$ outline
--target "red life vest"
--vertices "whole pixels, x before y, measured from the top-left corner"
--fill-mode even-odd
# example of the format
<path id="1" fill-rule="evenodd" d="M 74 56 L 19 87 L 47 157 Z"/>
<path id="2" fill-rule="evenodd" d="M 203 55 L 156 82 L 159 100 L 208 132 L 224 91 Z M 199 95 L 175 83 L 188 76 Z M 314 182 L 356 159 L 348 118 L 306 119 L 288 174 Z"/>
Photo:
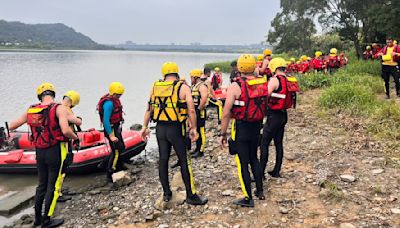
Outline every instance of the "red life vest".
<path id="1" fill-rule="evenodd" d="M 28 109 L 27 118 L 27 124 L 29 125 L 32 132 L 30 138 L 30 140 L 34 143 L 35 147 L 41 149 L 45 149 L 55 145 L 59 142 L 67 142 L 68 138 L 64 136 L 62 132 L 59 124 L 59 120 L 56 113 L 57 108 L 60 104 L 53 103 L 48 105 L 43 105 L 39 104 L 33 105 Z"/>
<path id="2" fill-rule="evenodd" d="M 394 45 L 393 48 L 393 52 L 400 53 L 400 49 L 398 45 Z M 388 46 L 386 45 L 383 49 L 382 51 L 383 55 L 386 55 L 387 53 Z M 393 61 L 398 62 L 400 62 L 400 57 L 396 55 L 396 56 L 393 57 Z"/>
<path id="3" fill-rule="evenodd" d="M 299 64 L 299 68 L 298 69 L 299 73 L 307 73 L 309 71 L 310 65 L 308 61 L 305 61 Z"/>
<path id="4" fill-rule="evenodd" d="M 313 69 L 315 69 L 319 70 L 323 69 L 324 64 L 324 60 L 319 58 L 313 58 L 312 62 L 311 63 L 313 67 Z"/>
<path id="5" fill-rule="evenodd" d="M 268 106 L 270 110 L 286 110 L 291 108 L 295 108 L 296 104 L 297 95 L 296 92 L 300 92 L 299 86 L 296 79 L 293 77 L 287 77 L 283 75 L 276 75 L 276 77 L 279 81 L 280 86 L 279 86 L 278 90 L 272 93 L 269 99 Z M 290 78 L 290 81 L 287 79 Z"/>
<path id="6" fill-rule="evenodd" d="M 255 122 L 263 120 L 266 113 L 268 102 L 267 104 L 268 91 L 267 80 L 264 78 L 259 78 L 253 77 L 249 78 L 243 77 L 238 77 L 236 81 L 239 85 L 241 89 L 241 94 L 239 99 L 234 101 L 234 105 L 232 109 L 232 117 L 237 120 L 241 120 L 251 122 Z"/>
<path id="7" fill-rule="evenodd" d="M 123 107 L 121 104 L 120 100 L 113 97 L 112 95 L 107 94 L 103 96 L 98 103 L 97 108 L 98 111 L 100 116 L 101 123 L 103 123 L 103 117 L 104 113 L 103 106 L 105 101 L 111 101 L 113 104 L 113 110 L 110 119 L 110 124 L 115 125 L 115 124 L 119 124 L 124 121 L 123 117 L 123 113 L 122 109 Z"/>
<path id="8" fill-rule="evenodd" d="M 339 68 L 340 66 L 340 61 L 338 56 L 329 56 L 328 60 L 327 61 L 327 66 L 330 68 Z"/>
<path id="9" fill-rule="evenodd" d="M 222 80 L 222 75 L 218 73 L 215 73 L 212 78 L 212 85 L 220 85 Z"/>

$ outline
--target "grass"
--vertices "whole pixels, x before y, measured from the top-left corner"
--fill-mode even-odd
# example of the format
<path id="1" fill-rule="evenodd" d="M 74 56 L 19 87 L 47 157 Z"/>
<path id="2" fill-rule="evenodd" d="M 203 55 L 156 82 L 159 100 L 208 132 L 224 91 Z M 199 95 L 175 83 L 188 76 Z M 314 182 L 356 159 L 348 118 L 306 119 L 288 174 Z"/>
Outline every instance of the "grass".
<path id="1" fill-rule="evenodd" d="M 214 70 L 215 67 L 219 67 L 220 68 L 222 72 L 226 73 L 230 73 L 231 71 L 231 67 L 230 65 L 232 61 L 225 61 L 221 62 L 217 62 L 205 64 L 204 67 L 207 67 L 211 69 L 212 70 Z"/>
<path id="2" fill-rule="evenodd" d="M 342 193 L 334 182 L 328 180 L 324 180 L 320 183 L 320 187 L 325 189 L 328 191 L 322 196 L 328 200 L 332 200 L 338 202 L 344 199 L 344 197 L 343 193 Z"/>

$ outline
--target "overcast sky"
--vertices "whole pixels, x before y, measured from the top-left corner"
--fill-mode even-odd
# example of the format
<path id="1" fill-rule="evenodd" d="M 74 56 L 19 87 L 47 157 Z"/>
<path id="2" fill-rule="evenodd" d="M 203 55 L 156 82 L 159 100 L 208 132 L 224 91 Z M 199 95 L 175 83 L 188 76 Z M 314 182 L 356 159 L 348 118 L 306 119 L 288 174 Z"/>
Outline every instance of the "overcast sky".
<path id="1" fill-rule="evenodd" d="M 130 0 L 0 0 L 0 18 L 9 21 L 19 21 L 27 23 L 63 23 L 88 36 L 97 42 L 107 44 L 121 43 L 130 40 L 137 43 L 180 43 L 185 44 L 193 42 L 200 42 L 204 44 L 243 44 L 258 43 L 265 40 L 265 36 L 270 27 L 270 22 L 279 10 L 279 0 L 254 0 L 250 1 L 236 0 L 150 0 L 144 1 Z"/>

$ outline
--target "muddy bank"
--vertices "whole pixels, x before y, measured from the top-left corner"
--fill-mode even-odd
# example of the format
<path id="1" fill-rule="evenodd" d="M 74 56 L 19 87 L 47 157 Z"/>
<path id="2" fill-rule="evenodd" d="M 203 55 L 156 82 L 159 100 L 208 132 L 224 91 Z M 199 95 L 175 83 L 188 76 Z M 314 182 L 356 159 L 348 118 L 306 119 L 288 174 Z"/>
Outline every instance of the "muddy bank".
<path id="1" fill-rule="evenodd" d="M 385 156 L 386 145 L 373 139 L 366 134 L 362 127 L 356 128 L 357 120 L 336 116 L 321 116 L 314 99 L 319 95 L 318 91 L 309 91 L 302 96 L 297 110 L 290 112 L 285 139 L 285 157 L 281 179 L 267 178 L 264 184 L 267 199 L 263 201 L 256 200 L 254 208 L 238 208 L 230 202 L 241 195 L 234 158 L 228 154 L 227 149 L 220 149 L 217 140 L 217 124 L 215 117 L 207 123 L 207 139 L 206 156 L 192 161 L 196 184 L 196 191 L 209 197 L 209 203 L 202 207 L 190 206 L 184 203 L 184 194 L 178 168 L 170 169 L 171 185 L 175 189 L 173 203 L 166 205 L 159 201 L 162 192 L 158 177 L 157 163 L 153 161 L 137 161 L 130 168 L 127 173 L 130 178 L 122 187 L 107 186 L 101 176 L 98 180 L 97 184 L 80 189 L 69 189 L 77 193 L 71 201 L 58 204 L 57 215 L 62 215 L 66 221 L 64 227 L 242 227 L 393 227 L 400 226 L 400 180 L 399 173 L 400 163 L 398 157 Z M 351 121 L 354 127 L 342 127 L 341 121 Z M 170 164 L 174 163 L 177 157 L 172 157 Z M 275 161 L 272 156 L 269 161 Z"/>

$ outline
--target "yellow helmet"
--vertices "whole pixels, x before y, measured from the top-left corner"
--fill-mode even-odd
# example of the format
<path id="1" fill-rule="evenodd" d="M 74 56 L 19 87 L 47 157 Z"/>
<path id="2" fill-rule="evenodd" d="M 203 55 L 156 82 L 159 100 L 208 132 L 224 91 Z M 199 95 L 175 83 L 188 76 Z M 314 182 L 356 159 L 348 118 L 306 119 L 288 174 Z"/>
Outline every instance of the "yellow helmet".
<path id="1" fill-rule="evenodd" d="M 50 83 L 46 82 L 42 84 L 37 88 L 37 95 L 40 96 L 43 92 L 47 91 L 51 91 L 55 93 L 56 92 L 55 89 L 54 85 Z"/>
<path id="2" fill-rule="evenodd" d="M 165 62 L 162 66 L 162 74 L 164 77 L 169 74 L 177 74 L 179 73 L 179 69 L 177 64 L 174 62 Z"/>
<path id="3" fill-rule="evenodd" d="M 237 65 L 239 72 L 244 73 L 253 73 L 256 68 L 256 60 L 254 56 L 250 54 L 243 54 L 238 58 Z"/>
<path id="4" fill-rule="evenodd" d="M 261 54 L 257 56 L 257 61 L 263 61 L 264 57 L 265 56 Z"/>
<path id="5" fill-rule="evenodd" d="M 220 68 L 219 67 L 215 67 L 214 70 L 216 72 L 220 72 Z"/>
<path id="6" fill-rule="evenodd" d="M 64 94 L 64 98 L 67 97 L 71 100 L 71 104 L 73 108 L 74 107 L 79 104 L 80 100 L 80 94 L 77 92 L 72 90 L 70 91 L 69 91 Z"/>
<path id="7" fill-rule="evenodd" d="M 277 68 L 286 67 L 287 65 L 286 61 L 282 58 L 280 57 L 276 57 L 278 58 L 274 58 L 269 62 L 268 67 L 271 71 L 272 72 L 274 73 L 275 72 Z"/>
<path id="8" fill-rule="evenodd" d="M 307 60 L 307 56 L 306 55 L 302 55 L 300 58 L 301 61 L 306 61 Z"/>
<path id="9" fill-rule="evenodd" d="M 315 57 L 319 57 L 322 56 L 322 52 L 320 51 L 316 51 L 315 53 Z"/>
<path id="10" fill-rule="evenodd" d="M 371 46 L 367 46 L 366 48 L 367 50 L 371 50 Z"/>
<path id="11" fill-rule="evenodd" d="M 302 62 L 298 61 L 297 60 L 296 64 L 300 64 Z"/>
<path id="12" fill-rule="evenodd" d="M 109 86 L 109 94 L 112 95 L 116 95 L 114 94 L 121 95 L 124 93 L 125 89 L 123 85 L 121 84 L 123 83 L 117 82 L 112 82 Z"/>
<path id="13" fill-rule="evenodd" d="M 311 57 L 307 57 L 308 62 L 309 61 L 313 59 Z"/>
<path id="14" fill-rule="evenodd" d="M 382 61 L 387 62 L 388 61 L 392 61 L 392 56 L 389 54 L 385 55 L 382 56 Z"/>
<path id="15" fill-rule="evenodd" d="M 330 54 L 335 54 L 336 55 L 338 51 L 336 48 L 331 48 L 330 50 Z"/>
<path id="16" fill-rule="evenodd" d="M 290 61 L 294 63 L 295 61 L 296 63 L 296 59 L 294 58 L 290 58 Z"/>
<path id="17" fill-rule="evenodd" d="M 266 49 L 263 51 L 263 55 L 266 56 L 271 56 L 272 54 L 272 50 L 268 49 Z"/>
<path id="18" fill-rule="evenodd" d="M 197 78 L 201 77 L 203 73 L 203 70 L 199 69 L 195 69 L 191 71 L 190 71 L 189 75 L 191 76 L 189 77 Z"/>
<path id="19" fill-rule="evenodd" d="M 393 42 L 394 45 L 397 45 L 398 43 L 397 39 L 396 41 L 395 39 Z"/>

